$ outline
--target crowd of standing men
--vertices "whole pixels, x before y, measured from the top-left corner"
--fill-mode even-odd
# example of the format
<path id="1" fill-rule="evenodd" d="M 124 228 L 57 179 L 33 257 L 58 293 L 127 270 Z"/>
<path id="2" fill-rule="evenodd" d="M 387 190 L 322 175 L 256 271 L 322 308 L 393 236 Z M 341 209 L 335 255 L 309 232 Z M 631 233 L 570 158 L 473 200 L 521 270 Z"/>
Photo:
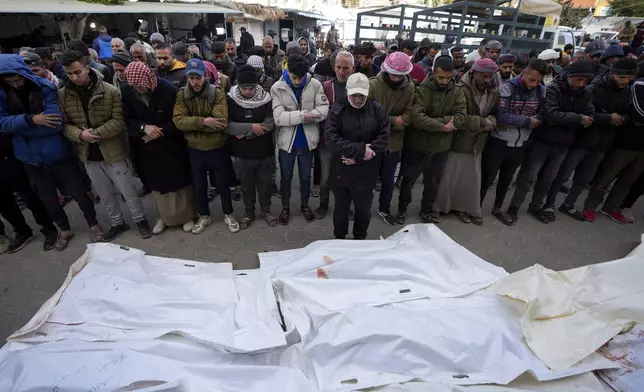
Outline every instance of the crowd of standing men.
<path id="1" fill-rule="evenodd" d="M 225 224 L 232 233 L 249 227 L 258 216 L 270 226 L 287 225 L 291 218 L 291 184 L 296 164 L 299 177 L 299 210 L 307 222 L 326 217 L 331 191 L 334 195 L 334 237 L 346 239 L 352 218 L 354 239 L 366 239 L 374 190 L 379 190 L 378 214 L 388 225 L 403 224 L 406 218 L 415 182 L 423 175 L 420 217 L 426 223 L 440 223 L 442 213 L 454 213 L 462 222 L 483 225 L 482 203 L 489 189 L 497 186 L 492 214 L 508 226 L 516 223 L 528 192 L 534 189 L 528 212 L 544 223 L 555 222 L 555 209 L 578 220 L 594 221 L 596 208 L 621 224 L 635 221 L 630 209 L 644 190 L 644 65 L 619 46 L 593 40 L 582 55 L 546 50 L 528 57 L 504 52 L 500 41 L 486 41 L 466 57 L 460 47 L 445 50 L 429 40 L 396 42 L 381 57 L 370 42 L 348 51 L 337 49 L 337 43 L 298 38 L 281 51 L 270 36 L 239 49 L 235 41 L 213 42 L 202 36 L 201 46 L 167 43 L 161 34 L 152 34 L 149 44 L 130 37 L 123 40 L 106 36 L 104 29 L 90 49 L 82 41 L 72 41 L 56 60 L 46 48 L 23 48 L 18 55 L 0 55 L 0 215 L 14 227 L 14 237 L 9 239 L 0 225 L 0 252 L 20 250 L 34 236 L 16 201 L 15 193 L 32 212 L 45 237 L 44 249 L 65 250 L 74 235 L 61 201 L 71 198 L 77 202 L 90 229 L 91 242 L 110 241 L 129 229 L 120 207 L 124 200 L 143 239 L 161 233 L 169 226 L 181 226 L 185 232 L 200 234 L 212 223 L 209 202 L 219 194 Z M 151 191 L 158 217 L 151 228 L 140 197 Z M 96 220 L 95 202 L 100 202 L 111 222 L 105 231 Z M 233 213 L 233 200 L 243 199 L 244 211 L 238 222 Z M 283 208 L 276 217 L 271 211 L 271 197 L 280 196 Z M 400 189 L 396 214 L 390 210 L 395 188 Z M 557 209 L 556 196 L 564 187 L 569 195 Z M 577 209 L 576 202 L 584 189 L 590 189 L 582 208 Z M 314 212 L 309 204 L 311 194 L 321 201 Z M 504 208 L 507 191 L 516 187 L 508 207 Z M 276 159 L 279 166 L 279 187 L 276 178 Z M 145 188 L 137 188 L 136 176 Z"/>

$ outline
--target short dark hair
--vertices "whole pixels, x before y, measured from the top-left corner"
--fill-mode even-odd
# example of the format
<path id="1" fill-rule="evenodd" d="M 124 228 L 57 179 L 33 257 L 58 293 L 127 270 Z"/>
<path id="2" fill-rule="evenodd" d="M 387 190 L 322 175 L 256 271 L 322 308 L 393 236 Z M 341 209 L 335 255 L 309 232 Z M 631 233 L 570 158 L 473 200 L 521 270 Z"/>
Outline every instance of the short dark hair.
<path id="1" fill-rule="evenodd" d="M 53 60 L 53 57 L 49 48 L 41 47 L 33 49 L 35 54 L 36 54 L 44 60 Z"/>
<path id="2" fill-rule="evenodd" d="M 83 42 L 79 40 L 73 40 L 68 42 L 68 50 L 71 51 L 75 51 L 81 53 L 81 55 L 88 57 L 90 56 L 89 50 L 86 44 Z"/>
<path id="3" fill-rule="evenodd" d="M 574 49 L 574 45 L 572 44 L 566 44 L 564 47 L 564 51 L 566 51 L 570 49 Z"/>
<path id="4" fill-rule="evenodd" d="M 454 52 L 463 52 L 464 49 L 461 47 L 454 47 L 452 48 L 451 48 L 450 52 L 453 56 Z"/>
<path id="5" fill-rule="evenodd" d="M 401 49 L 415 50 L 418 46 L 418 44 L 414 41 L 410 39 L 406 39 L 405 41 L 404 39 L 400 45 L 400 49 L 403 50 Z"/>
<path id="6" fill-rule="evenodd" d="M 373 57 L 373 55 L 377 52 L 377 48 L 375 46 L 373 42 L 365 42 L 360 45 L 358 54 L 364 55 L 369 57 Z"/>
<path id="7" fill-rule="evenodd" d="M 429 50 L 434 49 L 438 50 L 439 52 L 441 49 L 441 44 L 436 42 L 431 42 L 433 43 L 430 43 L 428 48 Z"/>
<path id="8" fill-rule="evenodd" d="M 216 41 L 212 43 L 211 47 L 211 51 L 215 54 L 220 54 L 225 52 L 225 43 L 220 41 Z"/>
<path id="9" fill-rule="evenodd" d="M 337 45 L 333 43 L 329 42 L 327 44 L 326 42 L 324 49 L 327 50 L 332 50 L 330 51 L 335 52 L 337 49 Z"/>
<path id="10" fill-rule="evenodd" d="M 63 53 L 60 57 L 60 61 L 63 66 L 68 66 L 75 62 L 78 62 L 83 65 L 87 64 L 86 60 L 86 56 L 84 56 L 81 52 L 74 50 L 70 50 Z"/>
<path id="11" fill-rule="evenodd" d="M 434 60 L 433 68 L 439 68 L 443 71 L 453 71 L 454 67 L 453 60 L 449 55 L 438 55 Z"/>
<path id="12" fill-rule="evenodd" d="M 163 50 L 167 49 L 171 51 L 172 54 L 173 49 L 172 45 L 170 43 L 166 42 L 160 42 L 155 45 L 155 50 Z"/>
<path id="13" fill-rule="evenodd" d="M 233 44 L 236 46 L 237 46 L 235 39 L 231 38 L 227 38 L 224 42 L 224 44 L 232 43 Z"/>
<path id="14" fill-rule="evenodd" d="M 485 38 L 480 42 L 479 47 L 485 47 L 489 41 L 487 38 Z"/>
<path id="15" fill-rule="evenodd" d="M 532 59 L 528 64 L 525 69 L 530 69 L 536 71 L 541 74 L 545 76 L 549 73 L 549 69 L 548 64 L 545 60 L 537 59 Z"/>
<path id="16" fill-rule="evenodd" d="M 300 54 L 293 54 L 288 57 L 287 64 L 288 71 L 295 75 L 299 77 L 304 77 L 307 73 L 310 67 L 309 61 L 305 57 Z"/>

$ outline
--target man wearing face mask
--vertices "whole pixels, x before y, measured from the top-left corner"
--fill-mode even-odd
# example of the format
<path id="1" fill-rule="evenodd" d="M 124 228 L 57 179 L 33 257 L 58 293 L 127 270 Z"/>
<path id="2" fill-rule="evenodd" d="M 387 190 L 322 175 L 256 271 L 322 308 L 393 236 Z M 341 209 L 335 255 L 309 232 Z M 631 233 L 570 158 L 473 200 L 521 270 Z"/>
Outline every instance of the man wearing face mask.
<path id="1" fill-rule="evenodd" d="M 277 145 L 279 149 L 279 158 L 281 178 L 280 192 L 283 208 L 278 219 L 281 225 L 287 225 L 290 219 L 291 182 L 296 161 L 300 178 L 300 190 L 301 202 L 300 209 L 306 221 L 311 222 L 316 218 L 308 205 L 311 187 L 311 173 L 313 157 L 313 152 L 317 147 L 319 140 L 319 132 L 317 124 L 323 121 L 327 116 L 329 105 L 321 84 L 307 73 L 310 67 L 308 60 L 298 53 L 289 56 L 287 63 L 287 69 L 283 70 L 282 78 L 274 84 L 271 90 L 273 115 L 277 129 Z"/>
<path id="2" fill-rule="evenodd" d="M 271 228 L 277 226 L 279 220 L 270 213 L 272 177 L 275 165 L 273 136 L 274 126 L 271 96 L 259 84 L 259 78 L 257 72 L 250 63 L 256 56 L 250 56 L 248 64 L 240 67 L 238 85 L 233 86 L 228 95 L 228 104 L 229 122 L 225 132 L 229 134 L 227 145 L 236 175 L 240 180 L 245 213 L 239 224 L 241 229 L 247 229 L 255 218 L 255 209 L 257 194 L 259 196 L 260 216 Z"/>
<path id="3" fill-rule="evenodd" d="M 336 77 L 334 79 L 324 82 L 323 88 L 325 96 L 331 106 L 336 102 L 341 102 L 346 99 L 346 84 L 349 77 L 354 71 L 354 56 L 349 52 L 340 50 L 334 58 L 335 70 Z M 318 147 L 320 171 L 320 203 L 319 207 L 315 212 L 315 219 L 323 219 L 326 215 L 329 205 L 330 193 L 329 180 L 331 167 L 332 153 L 327 146 L 324 132 L 325 122 L 320 122 L 320 140 Z"/>
<path id="4" fill-rule="evenodd" d="M 546 86 L 550 84 L 559 74 L 556 70 L 556 63 L 560 56 L 558 52 L 551 49 L 547 49 L 542 52 L 538 55 L 538 59 L 542 60 L 547 62 L 548 66 L 548 74 L 544 77 L 543 82 Z"/>
<path id="5" fill-rule="evenodd" d="M 405 222 L 408 205 L 412 202 L 412 189 L 419 176 L 423 173 L 423 194 L 421 205 L 420 216 L 424 223 L 440 223 L 440 213 L 433 208 L 439 184 L 443 173 L 454 131 L 461 125 L 466 113 L 466 107 L 465 96 L 461 90 L 455 88 L 455 82 L 453 78 L 453 62 L 451 56 L 441 55 L 434 60 L 433 74 L 428 76 L 420 85 L 415 88 L 415 96 L 412 111 L 412 127 L 407 130 L 406 135 L 404 157 L 401 169 L 403 177 L 400 192 L 397 219 L 400 224 Z"/>
<path id="6" fill-rule="evenodd" d="M 499 66 L 499 74 L 501 83 L 499 87 L 506 83 L 508 80 L 512 78 L 512 73 L 516 60 L 517 59 L 515 55 L 510 53 L 507 53 L 500 56 L 497 62 Z"/>
<path id="7" fill-rule="evenodd" d="M 172 46 L 168 43 L 165 42 L 157 44 L 155 51 L 156 58 L 158 65 L 154 72 L 158 76 L 169 81 L 177 89 L 182 88 L 187 83 L 186 72 L 186 64 L 175 59 Z"/>
<path id="8" fill-rule="evenodd" d="M 138 142 L 138 148 L 135 155 L 138 173 L 144 184 L 151 191 L 159 216 L 152 232 L 155 235 L 161 234 L 168 226 L 183 226 L 184 232 L 190 232 L 194 226 L 193 220 L 196 214 L 190 164 L 183 135 L 176 127 L 172 121 L 177 89 L 166 80 L 158 77 L 143 62 L 135 62 L 128 65 L 124 73 L 127 83 L 122 89 L 123 106 L 125 122 L 131 143 Z"/>
<path id="9" fill-rule="evenodd" d="M 411 125 L 411 115 L 414 96 L 414 86 L 409 76 L 413 66 L 408 56 L 401 52 L 396 52 L 387 56 L 382 66 L 382 70 L 377 76 L 369 80 L 369 97 L 382 105 L 389 115 L 391 124 L 391 131 L 387 147 L 383 154 L 379 175 L 381 185 L 378 214 L 389 226 L 397 223 L 395 216 L 390 213 L 390 206 L 395 186 L 395 172 L 398 164 L 401 160 L 402 150 L 404 142 L 405 128 Z"/>
<path id="10" fill-rule="evenodd" d="M 325 136 L 329 147 L 333 154 L 331 182 L 335 198 L 334 223 L 334 235 L 336 239 L 345 239 L 349 229 L 349 211 L 352 201 L 355 206 L 355 220 L 353 228 L 354 239 L 366 239 L 371 215 L 371 205 L 380 167 L 380 161 L 387 146 L 391 121 L 384 108 L 377 102 L 368 98 L 370 88 L 369 81 L 365 75 L 356 72 L 348 78 L 346 86 L 347 90 L 347 99 L 332 106 L 325 127 Z"/>
<path id="11" fill-rule="evenodd" d="M 588 81 L 592 76 L 595 67 L 591 60 L 580 60 L 571 64 L 565 69 L 560 77 L 556 79 L 546 87 L 545 105 L 543 114 L 544 124 L 535 134 L 528 149 L 517 180 L 516 189 L 509 207 L 508 212 L 514 223 L 518 218 L 518 211 L 525 199 L 529 190 L 535 186 L 528 212 L 545 224 L 555 222 L 554 207 L 542 204 L 558 171 L 578 133 L 583 131 L 592 125 L 595 112 L 591 92 L 585 88 Z"/>
<path id="12" fill-rule="evenodd" d="M 496 128 L 492 130 L 483 149 L 481 167 L 482 177 L 480 195 L 481 204 L 498 173 L 499 180 L 496 189 L 496 193 L 492 211 L 492 215 L 496 217 L 503 223 L 509 226 L 514 224 L 513 218 L 502 210 L 507 192 L 517 169 L 522 163 L 526 144 L 534 128 L 538 127 L 543 120 L 545 88 L 541 82 L 547 71 L 547 63 L 541 60 L 534 59 L 523 69 L 522 73 L 501 86 L 499 104 L 497 112 Z"/>
<path id="13" fill-rule="evenodd" d="M 609 75 L 615 83 L 612 87 L 613 92 L 611 97 L 603 96 L 597 96 L 606 106 L 598 106 L 597 121 L 603 121 L 605 128 L 611 127 L 614 132 L 614 140 L 604 159 L 600 165 L 592 182 L 591 188 L 584 204 L 584 216 L 587 221 L 593 221 L 595 210 L 603 201 L 603 205 L 600 211 L 616 222 L 622 224 L 634 221 L 632 214 L 628 211 L 624 214 L 621 208 L 630 209 L 635 200 L 631 194 L 630 200 L 625 200 L 632 186 L 644 170 L 644 145 L 642 136 L 642 105 L 643 101 L 642 86 L 642 79 L 623 89 L 630 89 L 630 93 L 617 98 L 619 87 L 629 83 L 636 68 L 633 59 L 624 58 L 612 65 Z M 604 201 L 604 196 L 612 183 L 612 189 Z M 625 104 L 627 109 L 620 112 L 614 113 Z M 613 110 L 604 112 L 612 106 Z M 609 126 L 608 115 L 611 119 Z M 644 68 L 640 62 L 640 69 Z M 622 119 L 621 123 L 618 117 Z"/>
<path id="14" fill-rule="evenodd" d="M 465 95 L 467 111 L 461 125 L 454 134 L 447 160 L 434 207 L 441 212 L 446 213 L 453 211 L 463 223 L 473 223 L 479 226 L 483 224 L 480 197 L 481 175 L 481 154 L 489 133 L 496 125 L 496 110 L 498 105 L 499 93 L 498 87 L 493 82 L 499 68 L 495 62 L 486 58 L 481 58 L 475 62 L 471 70 L 462 77 L 456 88 L 461 89 Z"/>

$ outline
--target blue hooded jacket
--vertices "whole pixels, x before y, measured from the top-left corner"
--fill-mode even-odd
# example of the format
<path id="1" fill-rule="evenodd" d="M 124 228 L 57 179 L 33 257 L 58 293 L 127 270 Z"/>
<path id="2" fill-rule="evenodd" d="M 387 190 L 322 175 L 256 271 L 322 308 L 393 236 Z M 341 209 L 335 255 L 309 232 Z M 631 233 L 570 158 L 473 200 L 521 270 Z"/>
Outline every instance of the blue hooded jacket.
<path id="1" fill-rule="evenodd" d="M 62 122 L 54 128 L 36 125 L 31 121 L 32 115 L 24 114 L 9 114 L 7 86 L 0 83 L 0 133 L 13 135 L 12 141 L 16 158 L 25 163 L 34 165 L 51 164 L 74 155 L 73 144 L 62 135 L 63 126 Z M 58 101 L 57 89 L 50 81 L 34 75 L 18 55 L 0 54 L 0 77 L 11 74 L 17 74 L 25 78 L 27 83 L 32 83 L 38 86 L 42 94 L 42 111 L 46 114 L 57 114 L 62 120 L 63 116 Z"/>

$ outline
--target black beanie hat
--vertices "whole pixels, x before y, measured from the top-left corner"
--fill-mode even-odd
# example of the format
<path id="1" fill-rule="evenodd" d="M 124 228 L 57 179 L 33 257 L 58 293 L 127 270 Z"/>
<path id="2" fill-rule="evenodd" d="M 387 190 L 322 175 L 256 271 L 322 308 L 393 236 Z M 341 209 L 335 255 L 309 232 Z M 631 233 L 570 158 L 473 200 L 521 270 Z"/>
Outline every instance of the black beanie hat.
<path id="1" fill-rule="evenodd" d="M 453 60 L 451 56 L 447 54 L 441 53 L 442 54 L 438 56 L 434 59 L 433 66 L 433 70 L 439 68 L 444 71 L 451 71 L 454 69 Z"/>
<path id="2" fill-rule="evenodd" d="M 623 57 L 625 58 L 621 58 L 612 65 L 610 70 L 612 74 L 630 76 L 635 75 L 638 71 L 638 66 L 637 61 L 633 58 L 627 57 Z"/>
<path id="3" fill-rule="evenodd" d="M 112 56 L 112 62 L 120 64 L 124 66 L 128 65 L 132 62 L 132 58 L 130 53 L 126 51 L 122 50 L 118 50 L 120 51 L 115 51 Z"/>
<path id="4" fill-rule="evenodd" d="M 596 66 L 592 60 L 578 60 L 573 62 L 564 68 L 564 70 L 568 76 L 573 77 L 583 77 L 589 79 L 593 78 Z"/>
<path id="5" fill-rule="evenodd" d="M 237 82 L 239 86 L 253 86 L 259 84 L 259 79 L 257 70 L 251 65 L 245 64 L 239 68 L 238 73 L 238 77 Z"/>

